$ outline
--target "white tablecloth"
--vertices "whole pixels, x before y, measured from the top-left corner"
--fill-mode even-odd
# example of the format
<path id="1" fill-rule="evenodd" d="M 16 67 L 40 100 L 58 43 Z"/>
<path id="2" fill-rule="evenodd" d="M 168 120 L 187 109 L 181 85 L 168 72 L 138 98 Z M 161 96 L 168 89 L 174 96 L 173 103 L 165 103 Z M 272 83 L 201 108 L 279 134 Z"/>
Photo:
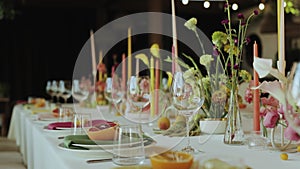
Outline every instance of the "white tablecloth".
<path id="1" fill-rule="evenodd" d="M 57 137 L 68 135 L 70 131 L 51 131 L 43 129 L 49 122 L 42 122 L 35 119 L 36 117 L 29 110 L 25 110 L 22 105 L 16 105 L 13 110 L 13 112 L 8 137 L 11 139 L 16 139 L 17 144 L 20 145 L 22 155 L 25 163 L 28 167 L 28 169 L 71 169 L 78 168 L 93 169 L 112 168 L 116 166 L 111 162 L 103 162 L 90 164 L 86 163 L 86 160 L 91 159 L 103 158 L 103 155 L 98 153 L 93 153 L 86 151 L 82 152 L 63 149 L 58 146 L 63 141 Z M 289 160 L 285 161 L 281 160 L 280 157 L 281 152 L 269 150 L 263 150 L 259 151 L 255 150 L 251 150 L 245 145 L 239 146 L 227 145 L 223 143 L 223 135 L 215 135 L 211 136 L 207 135 L 202 135 L 199 137 L 191 137 L 191 142 L 193 146 L 202 151 L 208 153 L 229 156 L 242 159 L 244 163 L 254 169 L 270 168 L 277 169 L 300 169 L 300 153 L 293 153 L 289 154 Z M 159 135 L 156 135 L 157 146 L 167 147 L 166 146 L 175 145 L 174 149 L 177 150 L 186 144 L 185 140 L 181 138 L 171 138 Z M 122 117 L 116 117 L 108 113 L 107 112 L 107 107 L 103 107 L 101 110 L 106 119 L 113 120 L 113 118 L 117 118 L 117 120 L 124 121 Z M 93 112 L 94 116 L 93 118 L 100 118 L 102 114 L 97 111 L 98 110 L 88 109 L 83 110 Z M 252 123 L 250 116 L 243 117 L 244 123 Z M 143 126 L 144 131 L 149 132 L 153 131 L 148 125 Z M 145 164 L 150 164 L 149 160 L 145 160 Z M 196 158 L 204 153 L 200 153 L 194 157 Z"/>

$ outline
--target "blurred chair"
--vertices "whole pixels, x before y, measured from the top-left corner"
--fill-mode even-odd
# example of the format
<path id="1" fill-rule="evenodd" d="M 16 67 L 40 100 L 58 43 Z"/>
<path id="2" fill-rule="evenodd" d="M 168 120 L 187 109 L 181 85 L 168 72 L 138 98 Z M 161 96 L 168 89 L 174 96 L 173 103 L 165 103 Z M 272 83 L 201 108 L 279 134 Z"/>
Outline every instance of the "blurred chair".
<path id="1" fill-rule="evenodd" d="M 0 118 L 1 136 L 6 136 L 7 134 L 9 124 L 10 114 L 10 95 L 10 88 L 9 83 L 5 82 L 0 82 Z"/>
<path id="2" fill-rule="evenodd" d="M 0 169 L 26 169 L 26 167 L 23 163 L 21 153 L 19 152 L 19 148 L 16 144 L 15 140 L 6 139 L 8 138 L 6 137 L 0 137 Z"/>

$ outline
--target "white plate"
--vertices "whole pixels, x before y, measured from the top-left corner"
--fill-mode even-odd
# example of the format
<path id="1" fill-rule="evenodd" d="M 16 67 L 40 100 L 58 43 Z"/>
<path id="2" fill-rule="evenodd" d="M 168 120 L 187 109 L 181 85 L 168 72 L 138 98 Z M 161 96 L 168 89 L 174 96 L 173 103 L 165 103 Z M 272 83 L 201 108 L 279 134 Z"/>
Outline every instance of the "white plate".
<path id="1" fill-rule="evenodd" d="M 56 130 L 71 130 L 73 128 L 67 127 L 56 127 Z"/>
<path id="2" fill-rule="evenodd" d="M 64 143 L 61 143 L 57 146 L 61 149 L 67 151 L 73 152 L 77 152 L 84 153 L 82 152 L 95 153 L 104 153 L 111 154 L 103 149 L 99 149 L 99 146 L 98 149 L 85 150 L 83 149 L 72 149 L 65 147 Z"/>
<path id="3" fill-rule="evenodd" d="M 103 145 L 97 145 L 99 144 L 95 145 L 79 144 L 73 144 L 74 146 L 78 146 L 92 150 L 101 148 L 104 149 L 108 150 L 113 149 L 113 146 L 115 145 L 111 144 Z M 144 143 L 146 143 L 145 147 L 152 145 L 153 145 L 157 142 L 153 141 L 151 142 L 148 140 L 144 140 Z M 126 143 L 121 146 L 127 147 L 125 146 L 129 146 L 133 144 L 134 146 L 134 144 L 138 144 L 138 142 L 134 142 L 136 143 Z"/>

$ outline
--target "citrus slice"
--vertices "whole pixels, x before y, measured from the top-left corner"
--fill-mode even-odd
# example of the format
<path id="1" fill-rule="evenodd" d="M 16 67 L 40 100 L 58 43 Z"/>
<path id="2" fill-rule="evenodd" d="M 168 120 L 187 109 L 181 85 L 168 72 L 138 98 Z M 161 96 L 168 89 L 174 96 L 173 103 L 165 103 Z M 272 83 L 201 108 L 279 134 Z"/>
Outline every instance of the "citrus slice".
<path id="1" fill-rule="evenodd" d="M 172 169 L 177 168 L 184 169 L 188 169 L 192 166 L 193 162 L 193 156 L 190 154 L 182 152 L 175 152 L 169 151 L 164 153 L 150 157 L 151 164 L 153 169 Z"/>

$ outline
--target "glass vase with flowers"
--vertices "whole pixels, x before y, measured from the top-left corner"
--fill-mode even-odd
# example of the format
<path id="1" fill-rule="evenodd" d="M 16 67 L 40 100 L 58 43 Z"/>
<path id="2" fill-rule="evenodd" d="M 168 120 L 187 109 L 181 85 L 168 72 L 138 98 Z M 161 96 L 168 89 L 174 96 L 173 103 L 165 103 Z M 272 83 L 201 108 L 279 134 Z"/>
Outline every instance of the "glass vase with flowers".
<path id="1" fill-rule="evenodd" d="M 250 21 L 253 16 L 259 14 L 256 9 L 246 20 L 243 14 L 238 14 L 238 29 L 234 29 L 231 17 L 230 4 L 227 0 L 225 2 L 224 8 L 228 18 L 221 22 L 225 29 L 225 32 L 219 31 L 215 31 L 212 35 L 212 41 L 214 48 L 213 56 L 205 54 L 200 57 L 200 63 L 206 67 L 208 76 L 203 77 L 201 72 L 191 57 L 184 55 L 190 60 L 191 60 L 195 68 L 192 68 L 202 87 L 202 91 L 205 92 L 205 102 L 202 109 L 206 117 L 223 117 L 227 116 L 228 121 L 224 138 L 224 142 L 228 144 L 241 144 L 243 141 L 243 134 L 239 106 L 239 102 L 240 98 L 238 94 L 238 87 L 241 82 L 251 80 L 251 75 L 246 71 L 240 69 L 240 64 L 242 61 L 242 57 L 243 47 L 250 41 L 246 36 L 247 27 Z M 202 48 L 203 46 L 196 30 L 197 19 L 192 18 L 184 25 L 189 29 L 194 31 Z M 226 101 L 226 106 L 224 106 L 224 101 Z"/>
<path id="2" fill-rule="evenodd" d="M 237 15 L 238 19 L 238 29 L 233 28 L 233 21 L 231 17 L 231 13 L 230 6 L 228 0 L 225 1 L 224 9 L 227 15 L 227 19 L 226 19 L 221 22 L 225 29 L 225 32 L 219 31 L 215 31 L 212 36 L 212 41 L 217 52 L 221 60 L 224 64 L 225 73 L 228 78 L 227 86 L 230 90 L 230 94 L 228 106 L 228 117 L 227 125 L 224 137 L 224 143 L 229 144 L 243 144 L 243 133 L 240 113 L 238 99 L 238 88 L 240 80 L 239 76 L 241 76 L 240 64 L 242 61 L 242 57 L 243 47 L 250 41 L 246 36 L 247 28 L 250 21 L 253 16 L 258 14 L 258 11 L 256 10 L 246 19 L 242 13 Z"/>

